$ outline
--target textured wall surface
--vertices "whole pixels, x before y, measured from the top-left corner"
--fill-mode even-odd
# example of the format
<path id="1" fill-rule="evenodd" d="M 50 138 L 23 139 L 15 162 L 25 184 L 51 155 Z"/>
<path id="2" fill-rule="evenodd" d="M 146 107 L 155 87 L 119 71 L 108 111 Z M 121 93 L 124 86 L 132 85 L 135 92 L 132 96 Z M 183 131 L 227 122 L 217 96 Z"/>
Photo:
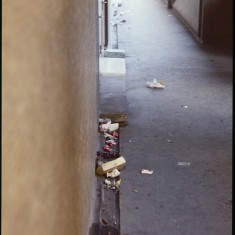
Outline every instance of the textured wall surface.
<path id="1" fill-rule="evenodd" d="M 188 26 L 192 29 L 193 33 L 201 38 L 204 43 L 210 44 L 214 44 L 232 47 L 233 37 L 233 28 L 232 24 L 233 20 L 233 4 L 232 0 L 201 0 L 202 8 L 202 30 L 200 33 L 200 12 L 199 14 L 200 8 L 200 0 L 173 0 L 173 8 L 180 16 Z M 167 4 L 168 0 L 161 0 Z M 199 34 L 202 33 L 202 35 Z"/>
<path id="2" fill-rule="evenodd" d="M 193 30 L 196 34 L 198 34 L 199 26 L 199 6 L 200 0 L 175 0 L 175 1 L 173 4 L 174 9 L 178 12 L 187 23 Z"/>
<path id="3" fill-rule="evenodd" d="M 92 208 L 92 187 L 94 183 L 94 173 L 97 138 L 97 53 L 96 2 L 92 0 L 48 0 L 32 1 L 4 0 L 2 4 L 3 8 L 3 42 L 3 76 L 2 87 L 3 93 L 2 124 L 3 128 L 2 175 L 2 231 L 4 235 L 85 235 L 88 231 Z"/>
<path id="4" fill-rule="evenodd" d="M 203 31 L 203 40 L 207 43 L 217 44 L 219 45 L 232 46 L 233 40 L 233 1 L 231 0 L 204 0 L 204 8 Z"/>

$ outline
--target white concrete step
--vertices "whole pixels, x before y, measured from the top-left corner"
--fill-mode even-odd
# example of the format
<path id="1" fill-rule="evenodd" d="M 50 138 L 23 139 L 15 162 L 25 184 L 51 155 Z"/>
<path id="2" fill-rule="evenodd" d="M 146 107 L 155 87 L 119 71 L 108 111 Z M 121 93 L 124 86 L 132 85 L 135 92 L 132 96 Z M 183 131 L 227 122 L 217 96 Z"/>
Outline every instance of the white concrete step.
<path id="1" fill-rule="evenodd" d="M 126 72 L 125 58 L 114 58 L 102 57 L 99 59 L 100 65 L 99 63 L 100 70 L 100 74 L 103 76 L 125 76 Z"/>

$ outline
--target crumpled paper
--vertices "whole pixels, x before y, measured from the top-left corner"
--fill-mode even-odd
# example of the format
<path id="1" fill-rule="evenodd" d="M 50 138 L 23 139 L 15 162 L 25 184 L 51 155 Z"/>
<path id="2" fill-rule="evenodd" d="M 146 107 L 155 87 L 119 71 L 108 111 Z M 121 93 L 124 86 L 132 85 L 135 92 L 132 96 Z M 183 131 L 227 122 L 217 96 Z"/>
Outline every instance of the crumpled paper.
<path id="1" fill-rule="evenodd" d="M 153 170 L 142 169 L 141 173 L 144 174 L 153 174 Z"/>
<path id="2" fill-rule="evenodd" d="M 120 172 L 116 169 L 115 169 L 111 172 L 107 173 L 107 177 L 112 177 L 112 178 L 116 177 L 120 175 Z"/>
<path id="3" fill-rule="evenodd" d="M 156 79 L 152 79 L 154 80 L 151 82 L 146 82 L 147 87 L 152 88 L 161 88 L 161 89 L 165 88 L 165 85 L 161 82 L 157 82 Z"/>

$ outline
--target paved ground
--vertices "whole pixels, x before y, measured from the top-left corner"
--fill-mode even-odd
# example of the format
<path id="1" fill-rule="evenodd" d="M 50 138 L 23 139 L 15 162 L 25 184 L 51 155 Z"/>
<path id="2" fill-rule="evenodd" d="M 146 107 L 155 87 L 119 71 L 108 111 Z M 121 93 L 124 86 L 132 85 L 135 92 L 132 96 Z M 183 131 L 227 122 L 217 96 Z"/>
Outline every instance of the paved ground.
<path id="1" fill-rule="evenodd" d="M 127 112 L 129 125 L 121 129 L 121 152 L 127 161 L 127 165 L 121 176 L 122 180 L 120 200 L 121 220 L 121 235 L 229 235 L 233 232 L 231 228 L 232 186 L 232 70 L 232 58 L 221 50 L 200 47 L 185 28 L 161 0 L 125 0 L 120 10 L 125 12 L 124 18 L 128 21 L 119 26 L 119 48 L 126 50 L 127 75 L 123 78 L 119 77 L 101 77 L 101 112 Z M 164 82 L 166 88 L 161 90 L 156 90 L 145 87 L 145 83 L 154 79 Z M 152 175 L 140 175 L 141 168 L 155 171 Z M 177 162 L 188 162 L 191 166 L 178 166 Z"/>

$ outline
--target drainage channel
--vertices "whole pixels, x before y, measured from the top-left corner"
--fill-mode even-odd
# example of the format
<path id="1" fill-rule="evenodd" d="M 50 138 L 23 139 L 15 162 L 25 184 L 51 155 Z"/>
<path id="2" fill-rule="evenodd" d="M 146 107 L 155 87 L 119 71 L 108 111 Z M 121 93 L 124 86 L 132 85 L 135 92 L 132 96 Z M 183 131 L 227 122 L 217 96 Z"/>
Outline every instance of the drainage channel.
<path id="1" fill-rule="evenodd" d="M 101 114 L 99 118 L 100 147 L 101 149 L 97 151 L 96 166 L 96 174 L 97 174 L 100 193 L 99 218 L 99 235 L 120 235 L 120 197 L 121 171 L 124 170 L 126 162 L 124 158 L 120 153 L 120 126 L 124 126 L 127 125 L 127 116 L 124 114 Z"/>

